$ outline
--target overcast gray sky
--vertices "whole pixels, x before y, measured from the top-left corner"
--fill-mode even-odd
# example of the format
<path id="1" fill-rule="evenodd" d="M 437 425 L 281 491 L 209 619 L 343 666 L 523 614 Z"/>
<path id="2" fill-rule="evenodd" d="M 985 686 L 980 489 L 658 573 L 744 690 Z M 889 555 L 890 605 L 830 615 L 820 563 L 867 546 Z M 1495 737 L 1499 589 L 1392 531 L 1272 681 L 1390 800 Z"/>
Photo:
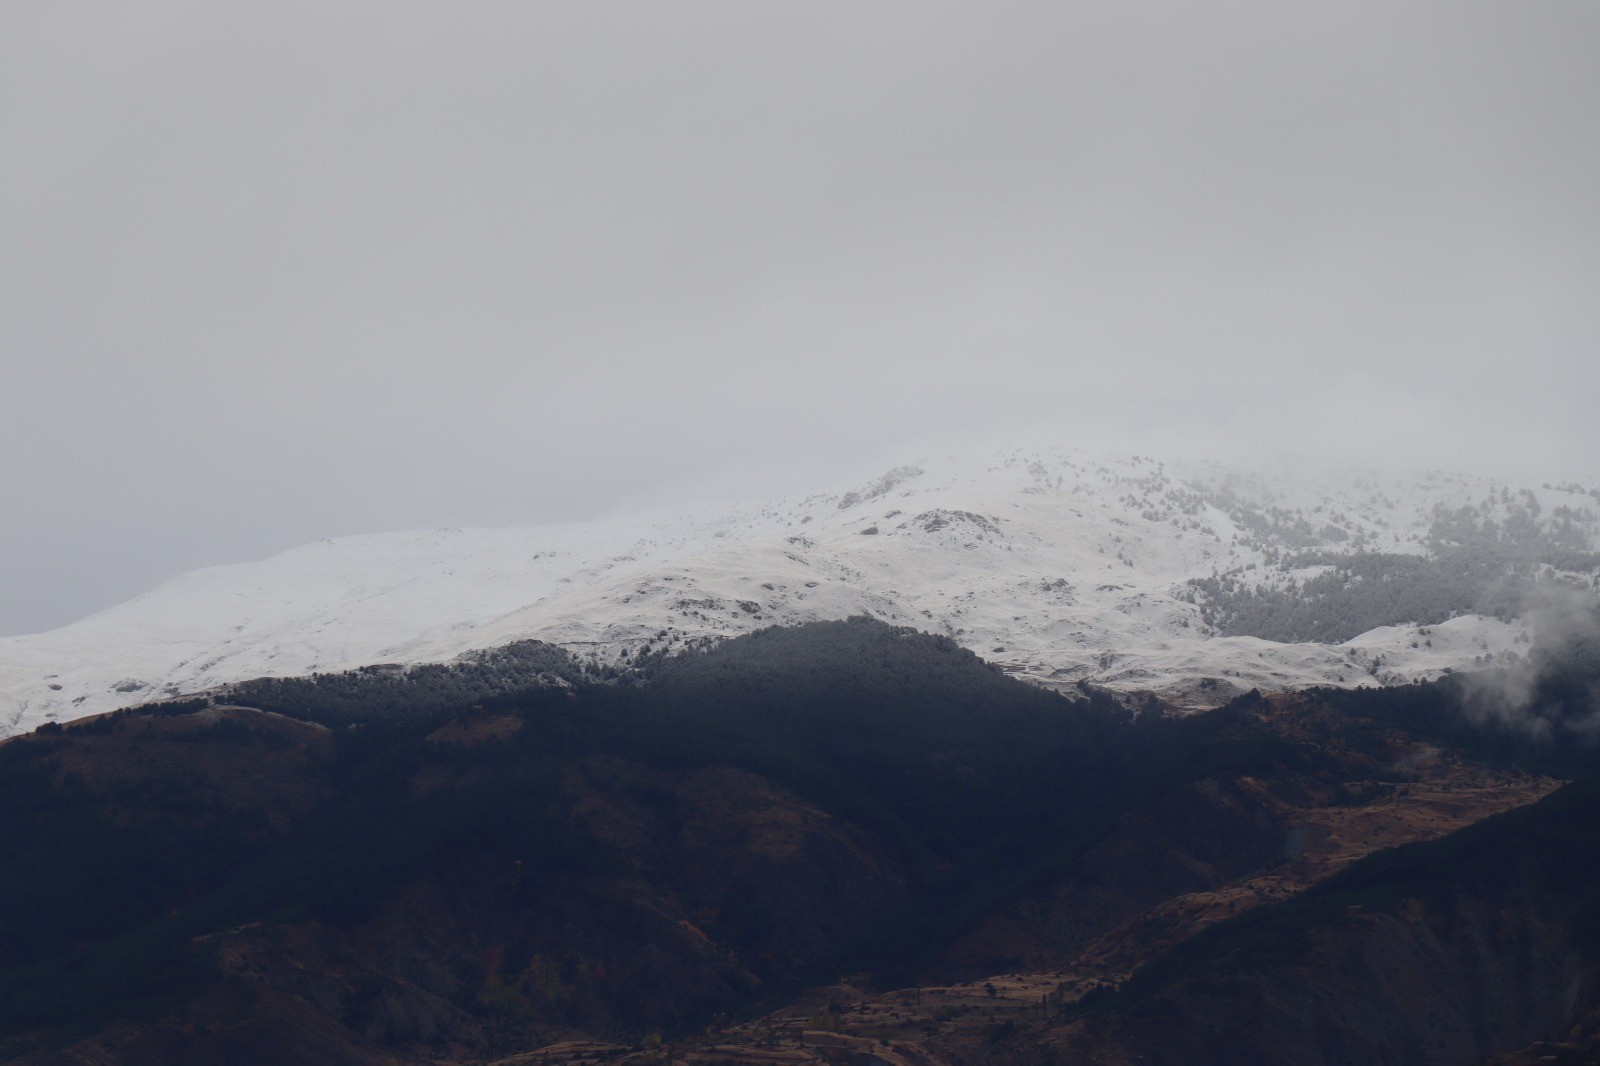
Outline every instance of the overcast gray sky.
<path id="1" fill-rule="evenodd" d="M 17 1 L 0 9 L 0 634 L 56 627 L 198 565 L 251 559 L 325 535 L 436 525 L 523 524 L 596 515 L 706 482 L 741 491 L 792 490 L 801 476 L 914 439 L 1044 425 L 1071 439 L 1223 452 L 1287 446 L 1325 456 L 1566 478 L 1600 471 L 1600 4 L 1576 2 L 1098 3 L 821 2 L 92 4 Z"/>

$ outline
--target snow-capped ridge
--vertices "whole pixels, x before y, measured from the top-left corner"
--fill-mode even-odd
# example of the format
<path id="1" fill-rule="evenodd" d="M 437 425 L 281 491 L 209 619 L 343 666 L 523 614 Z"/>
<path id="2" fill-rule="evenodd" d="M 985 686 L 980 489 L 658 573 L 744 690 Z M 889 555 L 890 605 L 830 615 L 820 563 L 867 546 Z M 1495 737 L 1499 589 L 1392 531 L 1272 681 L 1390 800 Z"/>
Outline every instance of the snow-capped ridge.
<path id="1" fill-rule="evenodd" d="M 755 628 L 864 614 L 946 635 L 1020 676 L 1062 686 L 1082 681 L 1127 689 L 1153 689 L 1198 705 L 1221 702 L 1234 691 L 1411 680 L 1522 653 L 1520 623 L 1465 614 L 1426 625 L 1389 625 L 1314 643 L 1218 635 L 1218 620 L 1289 602 L 1301 592 L 1366 580 L 1340 560 L 1425 560 L 1448 532 L 1481 549 L 1515 536 L 1576 570 L 1545 566 L 1552 580 L 1595 583 L 1600 564 L 1583 571 L 1600 537 L 1600 492 L 1579 486 L 1525 490 L 1460 476 L 1282 475 L 1045 449 L 1014 449 L 977 456 L 918 460 L 841 490 L 761 503 L 708 506 L 524 529 L 436 529 L 324 539 L 257 562 L 200 569 L 50 634 L 0 639 L 0 735 L 144 700 L 189 693 L 256 676 L 286 676 L 372 664 L 444 661 L 466 652 L 533 638 L 602 656 L 736 635 Z"/>

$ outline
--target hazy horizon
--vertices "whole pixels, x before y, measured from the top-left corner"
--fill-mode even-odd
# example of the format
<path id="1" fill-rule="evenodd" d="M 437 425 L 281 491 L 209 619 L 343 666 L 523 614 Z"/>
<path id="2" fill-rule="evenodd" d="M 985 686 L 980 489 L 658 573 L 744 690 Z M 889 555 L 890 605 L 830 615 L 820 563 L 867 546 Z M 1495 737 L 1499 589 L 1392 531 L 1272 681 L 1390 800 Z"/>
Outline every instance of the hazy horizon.
<path id="1" fill-rule="evenodd" d="M 763 495 L 915 451 L 1014 437 L 1151 453 L 1456 470 L 1535 483 L 1600 477 L 1600 204 L 1600 10 L 1588 4 L 1358 3 L 1321 10 L 1266 5 L 886 4 L 681 2 L 651 6 L 316 3 L 247 10 L 192 3 L 138 3 L 97 10 L 14 4 L 0 19 L 0 132 L 11 149 L 0 173 L 0 494 L 0 636 L 59 627 L 195 567 L 257 558 L 326 536 L 432 526 L 532 525 L 631 510 L 676 494 Z"/>

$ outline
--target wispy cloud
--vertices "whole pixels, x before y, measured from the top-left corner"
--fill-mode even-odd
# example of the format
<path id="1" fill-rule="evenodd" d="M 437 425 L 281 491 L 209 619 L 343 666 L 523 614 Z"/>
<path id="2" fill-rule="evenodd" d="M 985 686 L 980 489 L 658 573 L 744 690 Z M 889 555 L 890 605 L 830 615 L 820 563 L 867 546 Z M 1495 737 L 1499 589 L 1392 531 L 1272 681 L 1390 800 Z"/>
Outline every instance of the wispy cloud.
<path id="1" fill-rule="evenodd" d="M 1477 723 L 1506 728 L 1541 740 L 1592 742 L 1600 740 L 1600 603 L 1591 591 L 1562 585 L 1547 584 L 1528 588 L 1523 609 L 1534 633 L 1527 659 L 1515 665 L 1471 674 L 1465 678 L 1464 709 Z"/>

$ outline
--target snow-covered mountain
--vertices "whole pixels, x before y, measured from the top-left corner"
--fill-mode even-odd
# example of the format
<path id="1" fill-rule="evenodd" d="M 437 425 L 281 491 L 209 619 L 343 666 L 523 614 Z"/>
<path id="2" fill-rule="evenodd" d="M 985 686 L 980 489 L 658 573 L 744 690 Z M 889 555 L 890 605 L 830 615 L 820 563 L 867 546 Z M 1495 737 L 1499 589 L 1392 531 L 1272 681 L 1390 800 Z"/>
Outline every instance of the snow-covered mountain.
<path id="1" fill-rule="evenodd" d="M 1055 685 L 1084 681 L 1125 690 L 1154 690 L 1201 707 L 1247 689 L 1394 682 L 1516 655 L 1527 641 L 1524 623 L 1449 610 L 1422 626 L 1417 613 L 1334 642 L 1296 642 L 1290 622 L 1258 620 L 1264 605 L 1293 606 L 1316 590 L 1386 582 L 1396 575 L 1345 572 L 1341 558 L 1426 558 L 1447 542 L 1465 553 L 1487 543 L 1537 544 L 1545 554 L 1520 556 L 1524 570 L 1594 589 L 1600 492 L 1575 485 L 1525 490 L 1467 477 L 1247 473 L 1218 466 L 1043 449 L 917 462 L 870 481 L 800 498 L 523 529 L 448 529 L 327 539 L 259 562 L 198 570 L 112 609 L 52 632 L 0 640 L 0 734 L 263 675 L 288 676 L 375 663 L 424 663 L 532 637 L 605 659 L 788 623 L 863 614 L 944 634 L 1018 675 Z M 1284 641 L 1243 634 L 1253 626 L 1291 633 Z M 1333 598 L 1326 611 L 1370 611 L 1346 604 Z"/>

